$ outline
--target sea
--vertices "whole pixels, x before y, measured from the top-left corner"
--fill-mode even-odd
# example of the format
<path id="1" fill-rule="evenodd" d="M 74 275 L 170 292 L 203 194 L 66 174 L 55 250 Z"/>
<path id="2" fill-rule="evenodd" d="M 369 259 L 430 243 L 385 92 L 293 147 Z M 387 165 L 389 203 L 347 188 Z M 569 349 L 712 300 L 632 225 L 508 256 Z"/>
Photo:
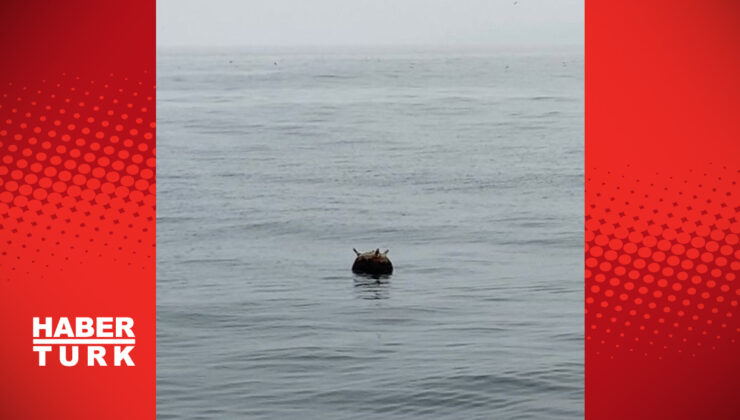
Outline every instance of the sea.
<path id="1" fill-rule="evenodd" d="M 159 419 L 576 419 L 584 416 L 583 228 L 584 154 L 584 56 L 582 48 L 432 48 L 328 48 L 159 49 L 157 71 L 158 174 L 157 247 L 157 412 Z M 379 279 L 352 274 L 353 251 L 388 250 L 395 272 Z"/>

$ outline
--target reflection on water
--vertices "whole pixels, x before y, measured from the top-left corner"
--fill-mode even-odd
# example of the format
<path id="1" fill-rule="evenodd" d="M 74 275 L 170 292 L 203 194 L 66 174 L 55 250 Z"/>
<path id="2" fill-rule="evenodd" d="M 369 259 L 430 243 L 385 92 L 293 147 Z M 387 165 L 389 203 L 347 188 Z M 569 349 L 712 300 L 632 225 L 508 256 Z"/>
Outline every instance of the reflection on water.
<path id="1" fill-rule="evenodd" d="M 374 300 L 379 299 L 388 299 L 390 296 L 390 289 L 391 285 L 390 280 L 391 276 L 385 275 L 372 275 L 354 274 L 354 287 L 358 297 L 364 299 Z"/>

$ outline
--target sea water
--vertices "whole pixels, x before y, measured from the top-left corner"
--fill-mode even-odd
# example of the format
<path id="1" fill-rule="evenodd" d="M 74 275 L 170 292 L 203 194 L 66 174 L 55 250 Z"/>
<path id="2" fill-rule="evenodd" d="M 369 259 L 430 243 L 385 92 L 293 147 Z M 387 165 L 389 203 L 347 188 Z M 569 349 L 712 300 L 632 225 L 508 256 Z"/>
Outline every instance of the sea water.
<path id="1" fill-rule="evenodd" d="M 584 147 L 584 62 L 580 49 L 397 50 L 371 49 L 263 50 L 177 50 L 158 52 L 158 148 L 157 409 L 159 418 L 342 419 L 568 419 L 583 417 L 583 356 L 582 251 Z M 352 275 L 353 249 L 389 249 L 396 272 L 380 281 Z"/>

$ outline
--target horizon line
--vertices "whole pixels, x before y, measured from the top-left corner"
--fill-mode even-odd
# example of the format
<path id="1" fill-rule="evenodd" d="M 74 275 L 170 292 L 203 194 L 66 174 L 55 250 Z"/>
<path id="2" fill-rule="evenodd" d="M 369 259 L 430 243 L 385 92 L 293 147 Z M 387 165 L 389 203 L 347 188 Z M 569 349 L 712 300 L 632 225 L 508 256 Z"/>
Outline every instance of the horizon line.
<path id="1" fill-rule="evenodd" d="M 209 49 L 332 49 L 361 48 L 376 49 L 380 48 L 389 49 L 505 49 L 520 48 L 524 49 L 541 48 L 585 48 L 585 42 L 574 42 L 572 43 L 539 43 L 505 44 L 423 44 L 419 43 L 397 44 L 369 44 L 365 43 L 347 44 L 230 44 L 226 45 L 222 44 L 218 45 L 214 44 L 157 44 L 156 49 L 194 48 Z"/>

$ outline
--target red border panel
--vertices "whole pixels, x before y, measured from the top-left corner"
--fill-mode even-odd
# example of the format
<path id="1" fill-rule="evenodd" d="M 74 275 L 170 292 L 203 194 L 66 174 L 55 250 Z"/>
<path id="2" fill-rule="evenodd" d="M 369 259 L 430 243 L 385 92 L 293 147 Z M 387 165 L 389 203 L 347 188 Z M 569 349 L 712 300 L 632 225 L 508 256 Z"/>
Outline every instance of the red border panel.
<path id="1" fill-rule="evenodd" d="M 155 1 L 106 2 L 77 0 L 61 2 L 42 1 L 4 2 L 0 8 L 0 48 L 3 52 L 3 64 L 0 68 L 0 296 L 0 333 L 4 341 L 0 349 L 0 418 L 70 418 L 150 418 L 155 416 L 155 167 Z M 102 317 L 133 317 L 136 345 L 131 354 L 136 366 L 87 367 L 83 345 L 78 366 L 62 367 L 54 351 L 47 366 L 39 367 L 37 354 L 32 351 L 32 317 Z"/>
<path id="2" fill-rule="evenodd" d="M 737 358 L 740 327 L 740 243 L 740 200 L 737 184 L 740 180 L 740 131 L 736 103 L 740 90 L 740 25 L 740 5 L 732 1 L 587 2 L 586 11 L 586 202 L 585 257 L 586 415 L 588 419 L 655 419 L 738 418 L 740 406 L 735 396 L 740 380 L 740 364 Z"/>

